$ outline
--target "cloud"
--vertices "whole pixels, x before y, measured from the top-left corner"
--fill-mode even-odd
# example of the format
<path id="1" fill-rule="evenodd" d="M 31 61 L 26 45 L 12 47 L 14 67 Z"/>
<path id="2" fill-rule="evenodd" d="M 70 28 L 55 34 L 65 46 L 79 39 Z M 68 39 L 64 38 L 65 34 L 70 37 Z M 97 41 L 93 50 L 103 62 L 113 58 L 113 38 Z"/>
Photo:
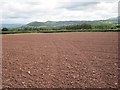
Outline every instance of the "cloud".
<path id="1" fill-rule="evenodd" d="M 62 2 L 60 7 L 58 8 L 64 8 L 70 10 L 83 10 L 93 7 L 98 4 L 100 3 L 98 2 L 64 2 L 66 3 Z"/>
<path id="2" fill-rule="evenodd" d="M 118 0 L 109 0 L 109 3 L 108 0 L 89 0 L 84 0 L 84 2 L 81 0 L 63 0 L 65 1 L 57 0 L 33 0 L 10 0 L 12 1 L 6 0 L 1 0 L 0 3 L 0 8 L 2 8 L 2 10 L 0 10 L 0 14 L 2 15 L 2 22 L 5 23 L 28 23 L 34 21 L 49 21 L 47 20 L 56 21 L 74 20 L 91 20 L 104 19 L 117 16 L 118 6 Z"/>

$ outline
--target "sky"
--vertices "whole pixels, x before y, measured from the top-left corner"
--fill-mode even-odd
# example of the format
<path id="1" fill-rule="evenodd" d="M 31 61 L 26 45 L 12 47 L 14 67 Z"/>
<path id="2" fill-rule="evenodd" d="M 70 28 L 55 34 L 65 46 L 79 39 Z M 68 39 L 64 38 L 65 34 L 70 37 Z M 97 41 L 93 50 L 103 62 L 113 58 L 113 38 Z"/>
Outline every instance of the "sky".
<path id="1" fill-rule="evenodd" d="M 5 24 L 26 24 L 30 22 L 37 21 L 41 22 L 50 21 L 73 21 L 78 20 L 76 21 L 87 20 L 100 20 L 107 19 L 113 17 L 117 17 L 118 15 L 118 1 L 120 0 L 0 0 L 0 22 L 4 23 Z"/>

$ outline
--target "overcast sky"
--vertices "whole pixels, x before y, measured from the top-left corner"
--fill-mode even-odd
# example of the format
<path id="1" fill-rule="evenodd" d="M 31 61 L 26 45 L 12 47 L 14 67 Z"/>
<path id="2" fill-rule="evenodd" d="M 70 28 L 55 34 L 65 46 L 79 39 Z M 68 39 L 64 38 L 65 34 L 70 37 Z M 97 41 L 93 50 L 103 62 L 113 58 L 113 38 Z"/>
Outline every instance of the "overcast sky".
<path id="1" fill-rule="evenodd" d="M 118 1 L 120 0 L 0 0 L 0 9 L 1 7 L 0 14 L 0 22 L 2 19 L 2 23 L 7 23 L 12 24 L 17 23 L 21 23 L 25 24 L 34 21 L 59 21 L 82 20 L 96 20 L 105 19 L 113 17 L 117 17 L 118 15 Z"/>

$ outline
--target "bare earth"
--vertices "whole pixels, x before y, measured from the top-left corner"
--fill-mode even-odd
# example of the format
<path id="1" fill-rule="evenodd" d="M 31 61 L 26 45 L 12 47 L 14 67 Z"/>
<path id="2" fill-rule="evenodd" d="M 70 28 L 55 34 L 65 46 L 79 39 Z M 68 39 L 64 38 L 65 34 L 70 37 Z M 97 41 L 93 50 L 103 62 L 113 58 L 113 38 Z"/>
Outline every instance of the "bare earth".
<path id="1" fill-rule="evenodd" d="M 114 32 L 106 32 L 102 33 L 98 32 L 79 32 L 75 33 L 50 33 L 30 34 L 8 35 L 3 35 L 2 38 L 3 54 L 2 61 L 3 67 L 2 65 L 3 87 L 18 88 L 27 88 L 31 87 L 42 88 L 49 88 L 53 87 L 57 88 L 61 87 L 70 88 L 76 87 L 74 88 L 111 88 L 116 88 L 118 85 L 117 81 L 118 77 L 117 67 L 118 57 L 118 33 Z"/>

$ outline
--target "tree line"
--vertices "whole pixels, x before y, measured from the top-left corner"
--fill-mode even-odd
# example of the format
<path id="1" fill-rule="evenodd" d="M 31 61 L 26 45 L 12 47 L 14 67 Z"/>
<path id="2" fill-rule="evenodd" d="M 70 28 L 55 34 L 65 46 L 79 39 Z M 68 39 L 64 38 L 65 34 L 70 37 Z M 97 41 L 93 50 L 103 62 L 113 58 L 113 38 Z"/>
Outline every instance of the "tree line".
<path id="1" fill-rule="evenodd" d="M 120 28 L 120 25 L 115 24 L 117 25 L 109 24 L 105 24 L 97 25 L 83 24 L 78 24 L 76 25 L 70 25 L 58 27 L 24 27 L 13 29 L 9 29 L 4 27 L 3 29 L 2 27 L 2 31 L 10 31 L 8 30 L 17 31 L 15 30 L 19 31 L 22 30 L 27 31 L 31 31 L 38 30 L 36 31 L 43 30 L 64 30 L 62 29 L 67 30 L 75 30 L 80 29 L 84 30 L 85 29 L 106 29 L 104 30 L 111 29 L 115 29 Z"/>

